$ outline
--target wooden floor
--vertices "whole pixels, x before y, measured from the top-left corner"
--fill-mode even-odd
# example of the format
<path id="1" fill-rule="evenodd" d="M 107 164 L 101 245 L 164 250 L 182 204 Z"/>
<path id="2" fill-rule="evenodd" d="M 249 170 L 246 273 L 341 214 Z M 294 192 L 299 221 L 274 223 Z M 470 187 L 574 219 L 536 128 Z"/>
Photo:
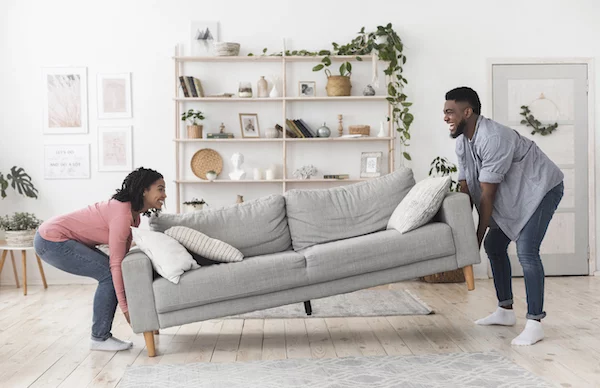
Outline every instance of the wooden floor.
<path id="1" fill-rule="evenodd" d="M 147 358 L 142 335 L 133 334 L 122 315 L 118 312 L 113 328 L 114 336 L 134 341 L 133 349 L 123 352 L 92 352 L 88 350 L 92 298 L 95 286 L 51 286 L 45 291 L 39 286 L 31 286 L 27 297 L 13 287 L 0 287 L 0 387 L 117 387 L 127 365 L 190 363 L 197 362 L 229 362 L 268 359 L 338 357 L 368 355 L 403 355 L 496 350 L 516 363 L 560 387 L 600 387 L 600 278 L 588 277 L 547 278 L 546 307 L 549 316 L 543 321 L 547 339 L 531 347 L 511 347 L 510 342 L 524 326 L 525 303 L 523 279 L 514 279 L 518 324 L 514 327 L 479 327 L 472 322 L 495 309 L 495 295 L 492 281 L 476 281 L 476 291 L 467 292 L 465 284 L 430 284 L 418 282 L 397 283 L 386 287 L 413 290 L 435 310 L 436 314 L 424 316 L 369 318 L 214 320 L 162 330 L 156 341 L 158 357 Z"/>

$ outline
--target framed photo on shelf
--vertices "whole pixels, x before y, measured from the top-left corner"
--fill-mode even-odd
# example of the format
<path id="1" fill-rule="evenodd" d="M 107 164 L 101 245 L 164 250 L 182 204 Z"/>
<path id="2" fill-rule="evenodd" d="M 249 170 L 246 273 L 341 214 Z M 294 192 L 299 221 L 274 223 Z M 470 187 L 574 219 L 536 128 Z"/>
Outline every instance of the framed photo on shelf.
<path id="1" fill-rule="evenodd" d="M 89 144 L 54 145 L 50 144 L 44 146 L 44 179 L 86 179 L 90 178 L 90 159 Z"/>
<path id="2" fill-rule="evenodd" d="M 121 73 L 117 74 L 97 74 L 97 81 L 98 119 L 104 119 L 127 118 L 132 118 L 131 89 L 131 78 L 130 73 Z"/>
<path id="3" fill-rule="evenodd" d="M 381 176 L 381 164 L 383 153 L 381 152 L 363 152 L 361 155 L 361 163 L 360 178 L 368 178 L 377 177 Z"/>
<path id="4" fill-rule="evenodd" d="M 302 97 L 316 97 L 316 82 L 314 81 L 300 81 L 299 84 L 299 96 Z"/>
<path id="5" fill-rule="evenodd" d="M 254 113 L 241 113 L 239 114 L 241 129 L 241 133 L 243 138 L 259 138 L 260 136 L 259 126 L 258 119 L 258 115 Z"/>
<path id="6" fill-rule="evenodd" d="M 43 121 L 42 126 L 44 134 L 79 134 L 88 132 L 87 82 L 87 67 L 58 67 L 56 68 L 42 68 L 43 98 Z"/>
<path id="7" fill-rule="evenodd" d="M 132 130 L 131 126 L 118 126 L 113 127 L 98 127 L 98 171 L 130 171 L 133 169 L 132 156 Z"/>

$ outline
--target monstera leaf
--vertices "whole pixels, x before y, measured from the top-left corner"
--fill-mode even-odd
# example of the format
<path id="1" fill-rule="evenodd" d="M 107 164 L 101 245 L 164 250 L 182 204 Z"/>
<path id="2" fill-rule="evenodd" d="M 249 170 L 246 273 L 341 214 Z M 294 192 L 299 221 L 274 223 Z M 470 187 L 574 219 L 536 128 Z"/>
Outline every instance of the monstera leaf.
<path id="1" fill-rule="evenodd" d="M 10 174 L 7 174 L 7 179 L 11 181 L 11 187 L 16 190 L 17 190 L 19 194 L 24 195 L 31 198 L 37 198 L 38 189 L 36 189 L 31 181 L 31 177 L 26 173 L 23 168 L 12 166 Z M 6 197 L 6 193 L 5 191 L 8 186 L 8 182 L 0 175 L 0 186 L 2 199 Z"/>

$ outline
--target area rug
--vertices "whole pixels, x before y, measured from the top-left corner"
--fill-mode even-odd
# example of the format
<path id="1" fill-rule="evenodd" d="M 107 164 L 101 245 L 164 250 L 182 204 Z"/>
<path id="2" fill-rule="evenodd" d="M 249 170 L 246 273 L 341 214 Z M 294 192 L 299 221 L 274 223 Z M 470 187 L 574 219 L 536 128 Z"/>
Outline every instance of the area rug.
<path id="1" fill-rule="evenodd" d="M 432 309 L 409 290 L 361 290 L 350 293 L 337 295 L 325 298 L 311 300 L 312 316 L 307 316 L 302 302 L 228 317 L 225 319 L 282 318 L 308 318 L 345 317 L 389 316 L 412 315 L 427 315 L 433 313 Z"/>
<path id="2" fill-rule="evenodd" d="M 123 388 L 152 388 L 156 387 L 183 388 L 193 387 L 208 388 L 226 387 L 231 388 L 281 388 L 292 387 L 333 388 L 349 387 L 374 388 L 408 387 L 413 388 L 470 387 L 503 388 L 508 387 L 531 388 L 551 387 L 544 380 L 515 364 L 496 352 L 440 354 L 413 356 L 395 356 L 353 357 L 322 359 L 296 359 L 227 363 L 199 363 L 183 365 L 160 365 L 128 367 L 119 386 Z"/>

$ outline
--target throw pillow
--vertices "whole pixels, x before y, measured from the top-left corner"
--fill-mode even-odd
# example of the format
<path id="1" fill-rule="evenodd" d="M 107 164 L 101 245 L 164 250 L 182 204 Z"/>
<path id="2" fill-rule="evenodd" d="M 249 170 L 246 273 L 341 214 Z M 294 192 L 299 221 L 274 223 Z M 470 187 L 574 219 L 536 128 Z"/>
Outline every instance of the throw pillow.
<path id="1" fill-rule="evenodd" d="M 175 226 L 166 230 L 164 233 L 173 238 L 191 251 L 211 260 L 221 262 L 238 262 L 243 260 L 244 256 L 238 249 L 222 241 L 210 237 L 196 230 L 182 226 Z"/>
<path id="2" fill-rule="evenodd" d="M 186 249 L 173 238 L 163 233 L 140 229 L 136 227 L 132 227 L 132 237 L 138 247 L 149 257 L 156 272 L 163 277 L 175 284 L 178 284 L 181 275 L 186 271 L 199 268 L 201 268 Z"/>
<path id="3" fill-rule="evenodd" d="M 419 182 L 414 186 L 396 208 L 392 214 L 388 222 L 387 229 L 395 229 L 403 234 L 426 224 L 436 215 L 440 208 L 446 194 L 449 190 L 451 178 L 447 176 L 426 179 Z"/>

